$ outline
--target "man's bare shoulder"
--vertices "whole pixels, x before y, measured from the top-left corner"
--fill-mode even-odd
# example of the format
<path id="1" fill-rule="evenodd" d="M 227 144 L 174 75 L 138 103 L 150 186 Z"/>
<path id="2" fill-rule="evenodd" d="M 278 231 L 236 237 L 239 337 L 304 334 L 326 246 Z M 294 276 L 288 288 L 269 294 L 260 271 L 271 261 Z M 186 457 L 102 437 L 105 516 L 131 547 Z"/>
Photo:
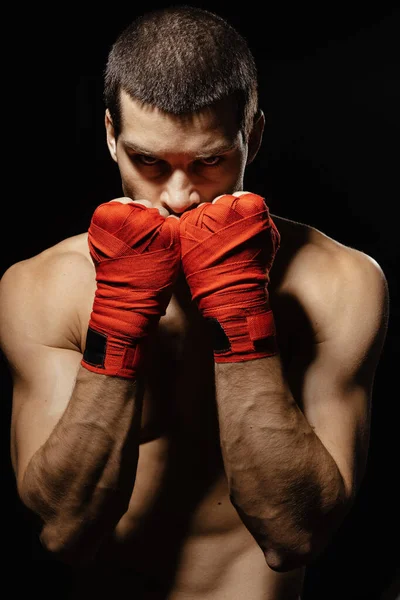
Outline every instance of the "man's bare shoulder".
<path id="1" fill-rule="evenodd" d="M 277 255 L 277 264 L 281 270 L 287 267 L 283 275 L 291 274 L 290 281 L 296 279 L 310 283 L 314 280 L 320 284 L 324 283 L 328 286 L 334 284 L 339 285 L 353 282 L 355 277 L 375 276 L 380 280 L 385 280 L 385 276 L 381 267 L 375 258 L 362 251 L 336 240 L 320 230 L 312 226 L 280 217 L 273 216 L 274 220 L 281 234 L 281 245 Z"/>
<path id="2" fill-rule="evenodd" d="M 87 296 L 92 293 L 94 283 L 94 269 L 87 246 L 87 234 L 82 234 L 65 239 L 33 256 L 15 263 L 5 271 L 0 281 L 0 337 L 3 343 L 13 336 L 28 335 L 39 342 L 51 345 L 62 344 L 62 335 L 67 336 L 75 327 Z"/>
<path id="3" fill-rule="evenodd" d="M 91 267 L 90 255 L 87 246 L 87 234 L 81 234 L 66 239 L 30 257 L 13 264 L 6 270 L 1 279 L 0 285 L 2 290 L 10 291 L 14 289 L 20 292 L 36 292 L 45 294 L 54 283 L 62 286 L 63 280 L 79 279 L 82 275 L 84 276 Z"/>
<path id="4" fill-rule="evenodd" d="M 71 275 L 79 276 L 82 270 L 84 271 L 90 267 L 90 256 L 87 245 L 87 234 L 85 233 L 65 239 L 54 245 L 43 250 L 37 254 L 17 262 L 8 267 L 1 279 L 1 287 L 7 286 L 20 285 L 24 283 L 40 283 L 41 290 L 46 281 L 51 281 L 53 277 L 60 278 L 65 277 L 66 271 L 71 271 Z"/>
<path id="5" fill-rule="evenodd" d="M 279 293 L 288 293 L 294 295 L 313 319 L 316 329 L 324 332 L 324 336 L 328 334 L 334 319 L 351 320 L 362 313 L 376 316 L 378 326 L 386 317 L 388 298 L 388 289 L 386 277 L 377 260 L 363 251 L 344 244 L 312 226 L 279 217 L 273 217 L 281 235 L 281 246 L 278 252 L 275 266 L 277 273 L 275 277 L 279 283 Z"/>

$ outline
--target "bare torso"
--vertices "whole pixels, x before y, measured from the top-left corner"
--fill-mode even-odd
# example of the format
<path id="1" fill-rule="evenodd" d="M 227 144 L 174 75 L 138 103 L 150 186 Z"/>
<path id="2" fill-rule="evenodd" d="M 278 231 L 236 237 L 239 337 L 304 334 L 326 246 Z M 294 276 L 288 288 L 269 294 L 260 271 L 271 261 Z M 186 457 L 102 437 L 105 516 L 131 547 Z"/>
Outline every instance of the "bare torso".
<path id="1" fill-rule="evenodd" d="M 125 598 L 128 590 L 136 600 L 299 600 L 304 570 L 279 573 L 270 570 L 259 546 L 243 524 L 231 503 L 220 450 L 212 355 L 201 320 L 183 290 L 174 296 L 160 325 L 149 359 L 149 368 L 143 380 L 144 397 L 138 470 L 129 509 L 120 521 L 113 535 L 104 545 L 98 568 L 81 570 L 74 575 L 72 598 Z M 296 370 L 291 367 L 293 351 L 302 356 L 305 369 L 311 360 L 318 334 L 313 317 L 302 304 L 303 273 L 312 273 L 314 283 L 321 255 L 321 265 L 327 264 L 327 256 L 350 251 L 311 227 L 274 217 L 283 239 L 271 272 L 270 297 L 275 317 L 282 363 L 295 398 L 301 404 L 302 362 L 296 361 Z M 93 276 L 76 316 L 77 350 L 83 351 L 95 286 L 94 269 Z M 65 241 L 49 251 L 83 254 L 90 261 L 86 233 Z"/>

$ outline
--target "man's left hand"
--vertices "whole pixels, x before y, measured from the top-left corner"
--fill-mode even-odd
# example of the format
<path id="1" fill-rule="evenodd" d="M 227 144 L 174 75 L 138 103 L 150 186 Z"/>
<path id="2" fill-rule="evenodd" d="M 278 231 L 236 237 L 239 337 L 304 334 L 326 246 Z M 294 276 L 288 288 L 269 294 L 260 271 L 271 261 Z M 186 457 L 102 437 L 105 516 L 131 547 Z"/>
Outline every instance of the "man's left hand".
<path id="1" fill-rule="evenodd" d="M 192 294 L 203 316 L 210 325 L 213 336 L 215 362 L 239 362 L 277 354 L 273 314 L 269 305 L 268 283 L 270 270 L 280 243 L 280 235 L 270 215 L 266 202 L 261 196 L 246 192 L 237 192 L 220 196 L 211 203 L 204 203 L 195 209 L 183 214 L 180 220 L 180 233 L 183 270 Z"/>

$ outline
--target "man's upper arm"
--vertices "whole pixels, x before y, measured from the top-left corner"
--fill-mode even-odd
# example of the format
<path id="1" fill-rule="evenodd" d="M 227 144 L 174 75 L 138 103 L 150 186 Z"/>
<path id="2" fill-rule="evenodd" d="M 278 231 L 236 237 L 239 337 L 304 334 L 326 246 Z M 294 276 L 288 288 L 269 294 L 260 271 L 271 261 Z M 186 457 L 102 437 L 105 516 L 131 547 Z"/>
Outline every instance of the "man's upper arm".
<path id="1" fill-rule="evenodd" d="M 340 261 L 339 273 L 336 279 L 334 297 L 327 304 L 326 321 L 323 327 L 324 333 L 316 347 L 315 358 L 305 374 L 302 397 L 302 410 L 313 429 L 334 459 L 343 477 L 349 497 L 354 494 L 364 473 L 368 451 L 370 424 L 370 412 L 374 378 L 386 334 L 389 302 L 387 282 L 380 266 L 367 255 L 351 250 L 344 262 Z"/>
<path id="2" fill-rule="evenodd" d="M 58 286 L 57 297 L 51 298 L 51 267 L 44 276 L 41 270 L 31 269 L 28 263 L 18 263 L 5 272 L 0 283 L 0 345 L 9 366 L 13 382 L 11 430 L 11 456 L 18 486 L 21 482 L 26 468 L 32 456 L 47 439 L 66 408 L 73 389 L 82 354 L 65 337 L 65 324 L 69 314 L 69 306 L 60 299 L 68 296 L 67 289 L 61 289 L 66 284 L 71 295 L 71 288 L 67 281 Z"/>

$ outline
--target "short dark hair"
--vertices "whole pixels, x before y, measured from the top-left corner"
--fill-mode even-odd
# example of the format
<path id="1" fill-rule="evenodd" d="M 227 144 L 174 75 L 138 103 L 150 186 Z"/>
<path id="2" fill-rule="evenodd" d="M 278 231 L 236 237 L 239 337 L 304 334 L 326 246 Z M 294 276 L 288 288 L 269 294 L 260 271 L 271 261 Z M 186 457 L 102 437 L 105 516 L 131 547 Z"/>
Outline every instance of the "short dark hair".
<path id="1" fill-rule="evenodd" d="M 252 128 L 255 116 L 258 111 L 258 97 L 257 72 L 254 58 L 244 37 L 222 17 L 201 8 L 184 5 L 179 5 L 150 11 L 138 17 L 120 33 L 109 53 L 104 75 L 104 100 L 112 119 L 116 136 L 120 134 L 121 126 L 120 98 L 122 89 L 133 99 L 174 115 L 192 114 L 228 98 L 237 106 L 238 130 L 242 131 L 246 140 Z"/>

